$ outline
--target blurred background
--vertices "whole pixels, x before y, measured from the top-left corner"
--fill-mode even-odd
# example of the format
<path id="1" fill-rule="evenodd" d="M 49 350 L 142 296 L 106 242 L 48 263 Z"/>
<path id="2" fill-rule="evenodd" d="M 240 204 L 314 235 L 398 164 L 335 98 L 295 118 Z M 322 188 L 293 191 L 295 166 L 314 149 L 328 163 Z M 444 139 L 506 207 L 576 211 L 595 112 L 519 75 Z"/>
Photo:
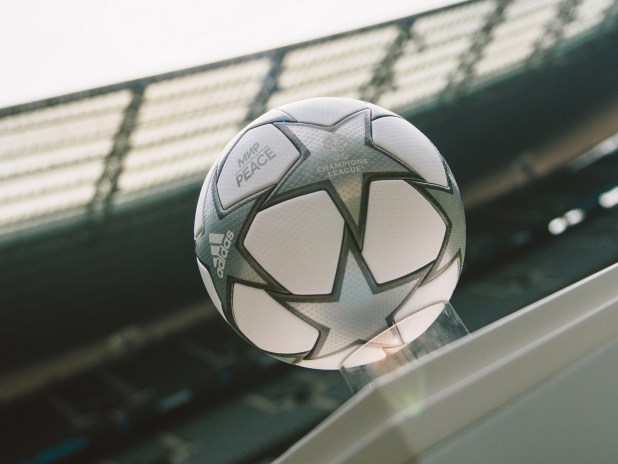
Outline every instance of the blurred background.
<path id="1" fill-rule="evenodd" d="M 269 463 L 351 396 L 338 372 L 319 372 L 288 366 L 265 356 L 241 340 L 217 314 L 207 297 L 195 263 L 192 235 L 195 206 L 202 181 L 222 147 L 245 124 L 272 107 L 312 96 L 339 96 L 368 100 L 402 114 L 434 141 L 458 179 L 467 213 L 468 245 L 464 273 L 451 302 L 471 332 L 618 261 L 618 0 L 474 0 L 403 2 L 392 5 L 352 2 L 286 6 L 278 2 L 231 2 L 220 10 L 208 2 L 103 6 L 85 2 L 8 2 L 2 6 L 2 76 L 0 82 L 0 431 L 2 463 L 83 463 L 114 464 Z"/>

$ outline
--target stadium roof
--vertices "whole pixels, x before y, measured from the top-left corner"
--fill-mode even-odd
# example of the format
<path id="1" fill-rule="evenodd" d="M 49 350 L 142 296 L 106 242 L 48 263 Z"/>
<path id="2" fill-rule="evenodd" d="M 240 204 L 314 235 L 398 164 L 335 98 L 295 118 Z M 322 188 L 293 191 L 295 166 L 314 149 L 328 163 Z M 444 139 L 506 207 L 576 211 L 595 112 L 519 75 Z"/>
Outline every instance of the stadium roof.
<path id="1" fill-rule="evenodd" d="M 58 0 L 51 2 L 44 0 L 6 0 L 0 4 L 0 41 L 3 59 L 2 85 L 0 89 L 0 107 L 8 106 L 177 70 L 258 52 L 347 31 L 456 3 L 463 0 L 415 0 L 411 2 L 376 2 L 372 0 L 313 0 L 309 2 L 282 2 L 277 0 L 208 2 L 197 0 L 180 0 L 173 2 L 142 0 L 101 2 L 94 0 Z M 45 47 L 40 46 L 42 36 L 45 40 Z"/>
<path id="2" fill-rule="evenodd" d="M 66 217 L 86 223 L 99 221 L 121 204 L 200 183 L 222 147 L 243 125 L 269 108 L 303 98 L 324 95 L 365 99 L 403 113 L 455 97 L 524 67 L 536 67 L 614 21 L 618 10 L 615 0 L 473 0 L 335 35 L 223 61 L 0 110 L 0 242 L 16 232 L 56 223 Z"/>

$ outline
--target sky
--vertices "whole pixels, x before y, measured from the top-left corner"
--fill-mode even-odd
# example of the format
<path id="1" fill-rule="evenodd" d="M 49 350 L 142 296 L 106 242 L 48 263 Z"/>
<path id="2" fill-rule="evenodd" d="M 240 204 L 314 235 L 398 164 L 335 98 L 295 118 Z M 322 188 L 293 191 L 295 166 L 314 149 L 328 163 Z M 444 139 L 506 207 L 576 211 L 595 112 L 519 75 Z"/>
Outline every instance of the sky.
<path id="1" fill-rule="evenodd" d="M 290 0 L 286 2 L 270 0 L 167 0 L 1 0 L 0 5 L 0 108 L 198 65 L 298 42 L 397 18 L 456 2 L 461 0 Z"/>

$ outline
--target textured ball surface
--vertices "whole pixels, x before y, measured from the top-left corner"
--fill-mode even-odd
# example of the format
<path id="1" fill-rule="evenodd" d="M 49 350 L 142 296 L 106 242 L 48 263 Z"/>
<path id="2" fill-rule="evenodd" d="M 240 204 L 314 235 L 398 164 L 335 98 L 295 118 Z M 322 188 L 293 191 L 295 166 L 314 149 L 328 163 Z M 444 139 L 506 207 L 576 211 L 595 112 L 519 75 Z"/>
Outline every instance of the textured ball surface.
<path id="1" fill-rule="evenodd" d="M 210 297 L 225 320 L 240 334 L 257 347 L 282 360 L 311 368 L 336 369 L 351 352 L 395 323 L 432 304 L 449 300 L 459 277 L 465 251 L 465 221 L 459 191 L 448 166 L 433 144 L 415 127 L 390 111 L 362 101 L 337 98 L 314 98 L 275 108 L 249 124 L 227 145 L 206 178 L 198 202 L 194 232 L 199 269 Z"/>

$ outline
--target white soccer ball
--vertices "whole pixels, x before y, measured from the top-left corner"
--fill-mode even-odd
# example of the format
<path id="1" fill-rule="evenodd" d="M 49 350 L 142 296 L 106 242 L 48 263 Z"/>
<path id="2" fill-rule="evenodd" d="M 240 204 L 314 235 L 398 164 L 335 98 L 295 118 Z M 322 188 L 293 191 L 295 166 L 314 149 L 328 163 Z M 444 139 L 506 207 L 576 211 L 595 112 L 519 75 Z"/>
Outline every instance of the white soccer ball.
<path id="1" fill-rule="evenodd" d="M 338 98 L 315 98 L 292 103 L 270 111 L 246 126 L 225 148 L 205 180 L 198 202 L 194 231 L 199 270 L 212 301 L 228 323 L 253 345 L 281 360 L 310 368 L 337 369 L 350 353 L 397 322 L 432 304 L 449 300 L 459 277 L 465 250 L 465 220 L 458 188 L 446 163 L 432 143 L 414 126 L 390 111 L 362 101 Z"/>

